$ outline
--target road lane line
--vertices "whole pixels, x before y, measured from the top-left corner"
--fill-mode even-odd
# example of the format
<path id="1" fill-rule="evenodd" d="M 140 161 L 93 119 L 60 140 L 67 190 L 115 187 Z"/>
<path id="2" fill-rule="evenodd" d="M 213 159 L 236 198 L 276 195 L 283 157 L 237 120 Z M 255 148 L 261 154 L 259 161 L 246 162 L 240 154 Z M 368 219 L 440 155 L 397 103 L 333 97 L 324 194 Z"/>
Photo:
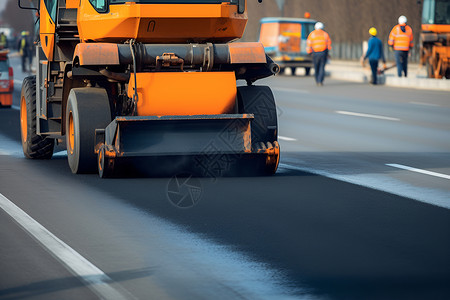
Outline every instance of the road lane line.
<path id="1" fill-rule="evenodd" d="M 353 112 L 345 111 L 335 111 L 335 113 L 339 114 L 355 116 L 362 117 L 378 119 L 394 121 L 399 121 L 401 120 L 397 118 L 389 117 L 385 116 L 368 114 L 362 113 Z"/>
<path id="2" fill-rule="evenodd" d="M 409 198 L 413 200 L 429 204 L 448 209 L 450 209 L 450 201 L 447 191 L 441 192 L 428 189 L 420 188 L 396 179 L 392 179 L 387 180 L 382 176 L 371 174 L 367 174 L 363 175 L 359 174 L 340 174 L 335 172 L 338 170 L 329 170 L 322 168 L 313 168 L 306 165 L 304 166 L 297 166 L 297 163 L 293 162 L 286 163 L 280 162 L 277 170 L 283 172 L 283 169 L 305 172 L 357 185 Z M 305 164 L 305 162 L 301 162 L 301 164 Z"/>
<path id="3" fill-rule="evenodd" d="M 14 79 L 14 85 L 17 85 L 22 86 L 23 81 L 22 80 Z"/>
<path id="4" fill-rule="evenodd" d="M 449 179 L 450 181 L 450 175 L 434 172 L 416 168 L 411 167 L 398 164 L 385 164 L 388 166 L 392 167 L 406 170 L 423 174 L 429 175 L 446 179 Z"/>
<path id="5" fill-rule="evenodd" d="M 280 140 L 289 141 L 297 141 L 297 139 L 289 137 L 282 136 L 278 136 L 278 137 Z"/>
<path id="6" fill-rule="evenodd" d="M 440 105 L 430 103 L 420 102 L 416 102 L 413 101 L 409 103 L 412 104 L 421 105 L 425 106 L 440 107 Z"/>
<path id="7" fill-rule="evenodd" d="M 33 237 L 51 254 L 62 262 L 67 268 L 72 273 L 85 282 L 90 289 L 100 297 L 104 299 L 127 299 L 134 298 L 125 291 L 120 291 L 111 285 L 115 282 L 102 271 L 53 234 L 3 195 L 0 192 L 0 207 L 7 213 L 28 233 Z"/>

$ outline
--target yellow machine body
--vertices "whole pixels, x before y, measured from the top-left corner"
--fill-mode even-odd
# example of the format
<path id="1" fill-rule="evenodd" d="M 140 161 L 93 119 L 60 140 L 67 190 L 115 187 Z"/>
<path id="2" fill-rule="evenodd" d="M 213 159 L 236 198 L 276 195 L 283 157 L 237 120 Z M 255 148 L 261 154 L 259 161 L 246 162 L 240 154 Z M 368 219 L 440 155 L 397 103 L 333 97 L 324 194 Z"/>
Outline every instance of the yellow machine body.
<path id="1" fill-rule="evenodd" d="M 424 0 L 422 15 L 422 21 L 420 39 L 420 63 L 427 66 L 427 73 L 429 78 L 445 78 L 450 79 L 450 1 Z"/>
<path id="2" fill-rule="evenodd" d="M 194 175 L 208 176 L 272 174 L 276 172 L 280 153 L 277 137 L 278 132 L 276 107 L 270 87 L 252 85 L 257 80 L 274 75 L 280 70 L 267 54 L 260 42 L 233 42 L 243 36 L 248 17 L 245 0 L 194 0 L 190 1 L 126 0 L 40 0 L 40 39 L 35 79 L 25 79 L 21 108 L 22 141 L 25 156 L 31 158 L 50 158 L 53 153 L 54 140 L 66 137 L 68 162 L 73 173 L 91 173 L 97 171 L 102 178 L 128 172 L 167 176 L 187 171 Z M 29 116 L 27 105 L 36 105 L 36 115 Z M 32 86 L 36 91 L 36 98 L 26 91 Z M 238 85 L 237 80 L 244 80 L 248 85 Z"/>
<path id="3" fill-rule="evenodd" d="M 172 72 L 149 72 L 145 73 L 137 73 L 136 77 L 138 85 L 137 94 L 138 94 L 137 111 L 137 115 L 142 116 L 192 115 L 230 114 L 234 112 L 236 99 L 236 81 L 234 72 L 190 72 L 186 73 Z M 131 76 L 128 91 L 128 96 L 132 99 L 134 92 L 134 75 Z"/>
<path id="4" fill-rule="evenodd" d="M 98 13 L 87 0 L 82 0 L 78 12 L 78 26 L 81 42 L 121 42 L 131 38 L 144 43 L 164 43 L 207 42 L 227 42 L 242 37 L 247 21 L 247 13 L 237 14 L 238 7 L 229 3 L 211 4 L 140 4 L 128 1 L 124 4 L 110 5 L 108 13 Z"/>

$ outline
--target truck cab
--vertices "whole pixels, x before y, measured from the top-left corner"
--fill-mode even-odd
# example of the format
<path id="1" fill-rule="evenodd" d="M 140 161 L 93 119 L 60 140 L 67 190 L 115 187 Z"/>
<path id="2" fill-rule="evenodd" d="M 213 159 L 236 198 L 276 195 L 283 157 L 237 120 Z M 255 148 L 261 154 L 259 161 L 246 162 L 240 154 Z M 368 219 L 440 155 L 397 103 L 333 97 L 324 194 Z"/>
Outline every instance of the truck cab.
<path id="1" fill-rule="evenodd" d="M 271 18 L 262 18 L 260 21 L 260 31 L 259 40 L 264 46 L 266 52 L 280 67 L 281 73 L 286 68 L 291 68 L 292 75 L 295 75 L 296 67 L 301 67 L 305 68 L 305 74 L 309 75 L 311 67 L 313 67 L 312 57 L 307 54 L 306 49 L 306 41 L 309 34 L 313 31 L 316 20 L 301 18 Z"/>
<path id="2" fill-rule="evenodd" d="M 13 68 L 10 66 L 8 57 L 7 55 L 9 51 L 7 50 L 0 50 L 0 107 L 11 107 L 12 103 L 12 95 L 14 87 L 13 76 Z"/>
<path id="3" fill-rule="evenodd" d="M 429 78 L 450 78 L 450 0 L 424 0 L 423 5 L 420 44 L 421 64 L 427 66 L 427 73 Z"/>

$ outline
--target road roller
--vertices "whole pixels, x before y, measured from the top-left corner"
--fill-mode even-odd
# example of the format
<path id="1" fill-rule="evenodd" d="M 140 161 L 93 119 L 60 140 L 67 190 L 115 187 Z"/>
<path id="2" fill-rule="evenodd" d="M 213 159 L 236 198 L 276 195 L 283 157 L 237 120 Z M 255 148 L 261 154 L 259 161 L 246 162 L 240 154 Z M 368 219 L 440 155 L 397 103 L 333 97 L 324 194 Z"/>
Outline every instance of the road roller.
<path id="1" fill-rule="evenodd" d="M 193 0 L 189 1 L 119 0 L 40 0 L 34 5 L 27 0 L 18 0 L 18 5 L 25 9 L 35 9 L 39 19 L 36 23 L 36 75 L 27 77 L 23 81 L 20 104 L 20 117 L 23 152 L 28 159 L 50 159 L 57 144 L 66 146 L 68 163 L 73 173 L 98 173 L 102 178 L 131 175 L 170 176 L 182 173 L 206 177 L 268 175 L 276 173 L 280 154 L 278 141 L 277 110 L 273 94 L 269 87 L 255 84 L 257 80 L 278 74 L 279 68 L 267 55 L 261 42 L 240 42 L 248 20 L 245 0 Z"/>

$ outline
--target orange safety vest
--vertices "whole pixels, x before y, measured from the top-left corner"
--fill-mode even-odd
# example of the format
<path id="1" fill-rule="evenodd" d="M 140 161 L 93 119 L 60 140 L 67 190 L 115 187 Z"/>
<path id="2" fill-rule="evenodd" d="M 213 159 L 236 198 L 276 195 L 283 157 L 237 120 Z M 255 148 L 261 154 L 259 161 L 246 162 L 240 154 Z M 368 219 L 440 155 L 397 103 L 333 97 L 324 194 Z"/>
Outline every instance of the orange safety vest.
<path id="1" fill-rule="evenodd" d="M 407 25 L 405 25 L 405 32 L 404 32 L 400 29 L 401 25 L 397 24 L 399 25 L 394 26 L 390 33 L 388 43 L 391 46 L 393 46 L 394 50 L 406 51 L 410 51 L 408 50 L 413 47 L 413 33 L 411 27 Z"/>
<path id="2" fill-rule="evenodd" d="M 316 30 L 315 30 L 310 33 L 307 39 L 307 53 L 317 52 L 321 52 L 327 50 L 325 49 L 331 50 L 331 40 L 327 32 L 324 31 L 320 29 Z"/>

